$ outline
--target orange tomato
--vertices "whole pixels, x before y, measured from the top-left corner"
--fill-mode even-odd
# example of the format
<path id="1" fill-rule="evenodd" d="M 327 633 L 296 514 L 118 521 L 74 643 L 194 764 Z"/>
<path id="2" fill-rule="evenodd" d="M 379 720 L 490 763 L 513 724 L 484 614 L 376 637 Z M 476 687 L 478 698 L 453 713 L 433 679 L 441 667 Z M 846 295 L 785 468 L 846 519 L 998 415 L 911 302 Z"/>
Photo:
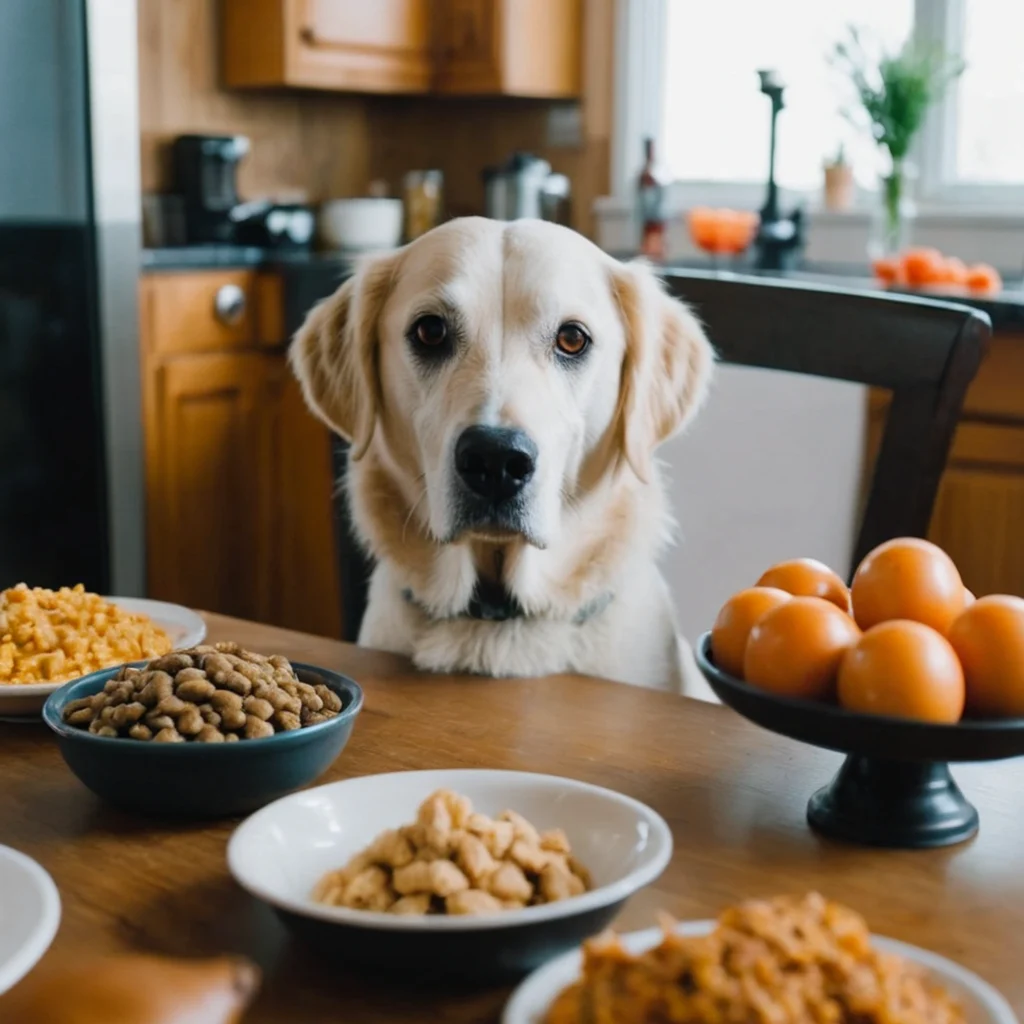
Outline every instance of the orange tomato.
<path id="1" fill-rule="evenodd" d="M 955 651 L 947 639 L 929 626 L 909 620 L 894 620 L 881 623 L 866 631 L 844 656 L 839 668 L 837 688 L 840 705 L 851 711 L 940 723 L 956 723 L 962 715 L 965 701 L 964 673 Z"/>
<path id="2" fill-rule="evenodd" d="M 712 649 L 716 665 L 725 672 L 735 677 L 742 678 L 745 651 L 750 632 L 754 625 L 770 611 L 783 602 L 791 600 L 792 595 L 780 589 L 759 586 L 738 592 L 724 604 L 715 621 L 711 636 Z"/>
<path id="3" fill-rule="evenodd" d="M 905 283 L 901 261 L 896 257 L 890 258 L 878 258 L 872 261 L 872 268 L 874 275 L 878 280 L 887 285 L 893 285 Z"/>
<path id="4" fill-rule="evenodd" d="M 954 257 L 949 257 L 944 260 L 942 268 L 942 282 L 948 285 L 958 287 L 966 286 L 968 277 L 968 271 L 964 262 L 958 258 Z"/>
<path id="5" fill-rule="evenodd" d="M 949 632 L 949 640 L 960 659 L 965 674 L 967 710 L 970 714 L 983 717 L 1024 717 L 1024 600 L 1016 596 L 989 595 L 978 599 L 957 618 Z"/>
<path id="6" fill-rule="evenodd" d="M 844 581 L 824 563 L 810 558 L 800 558 L 779 563 L 765 572 L 757 582 L 756 586 L 778 588 L 796 596 L 812 596 L 828 600 L 845 612 L 850 612 L 850 593 Z"/>
<path id="7" fill-rule="evenodd" d="M 968 268 L 966 276 L 966 285 L 972 291 L 990 294 L 998 293 L 1002 288 L 1002 279 L 998 272 L 989 264 L 979 263 Z"/>
<path id="8" fill-rule="evenodd" d="M 940 251 L 933 248 L 915 248 L 906 250 L 902 257 L 902 267 L 904 277 L 908 284 L 914 287 L 935 283 L 941 276 L 944 261 Z"/>
<path id="9" fill-rule="evenodd" d="M 836 675 L 844 652 L 859 638 L 860 632 L 851 618 L 828 601 L 815 597 L 794 597 L 769 612 L 751 629 L 745 653 L 743 678 L 749 683 L 782 697 L 827 701 L 834 696 Z"/>
<path id="10" fill-rule="evenodd" d="M 861 629 L 867 630 L 881 622 L 893 619 L 908 619 L 926 624 L 945 635 L 954 620 L 964 608 L 965 589 L 958 571 L 949 556 L 934 544 L 918 538 L 899 538 L 880 545 L 865 557 L 855 573 L 851 588 L 853 615 Z"/>

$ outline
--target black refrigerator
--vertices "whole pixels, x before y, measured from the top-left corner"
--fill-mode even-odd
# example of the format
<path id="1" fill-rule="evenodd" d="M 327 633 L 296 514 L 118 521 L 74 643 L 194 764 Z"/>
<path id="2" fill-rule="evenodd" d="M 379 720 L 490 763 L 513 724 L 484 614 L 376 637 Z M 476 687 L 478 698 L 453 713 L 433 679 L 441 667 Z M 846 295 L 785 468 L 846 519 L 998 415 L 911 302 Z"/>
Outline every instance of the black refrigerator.
<path id="1" fill-rule="evenodd" d="M 0 283 L 0 589 L 18 582 L 51 587 L 80 582 L 99 593 L 143 594 L 142 452 L 137 339 L 137 284 L 140 248 L 135 3 L 104 0 L 1 0 L 0 5 Z"/>

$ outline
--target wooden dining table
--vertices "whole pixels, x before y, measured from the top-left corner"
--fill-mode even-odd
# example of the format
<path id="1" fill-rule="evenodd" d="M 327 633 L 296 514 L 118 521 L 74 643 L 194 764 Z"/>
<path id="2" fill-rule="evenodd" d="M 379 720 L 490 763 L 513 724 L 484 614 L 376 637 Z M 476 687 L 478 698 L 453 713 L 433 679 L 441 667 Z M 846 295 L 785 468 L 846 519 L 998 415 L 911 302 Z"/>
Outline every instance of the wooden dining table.
<path id="1" fill-rule="evenodd" d="M 280 629 L 208 615 L 209 637 L 345 672 L 363 685 L 366 702 L 348 746 L 320 782 L 408 769 L 485 767 L 551 773 L 602 785 L 645 802 L 667 819 L 674 837 L 674 856 L 663 876 L 629 902 L 616 923 L 623 930 L 648 927 L 662 910 L 680 919 L 706 918 L 742 898 L 817 890 L 862 912 L 875 932 L 930 948 L 961 963 L 997 986 L 1024 1020 L 1024 760 L 958 768 L 955 776 L 982 816 L 980 834 L 962 846 L 928 851 L 890 851 L 823 840 L 806 826 L 807 797 L 835 773 L 839 757 L 760 730 L 723 706 L 575 675 L 509 681 L 417 673 L 405 659 Z M 227 869 L 224 847 L 237 821 L 175 823 L 123 813 L 101 803 L 66 769 L 53 738 L 42 724 L 1 724 L 0 729 L 0 842 L 30 854 L 50 872 L 60 891 L 64 915 L 50 955 L 132 951 L 184 956 L 245 953 L 264 969 L 262 989 L 244 1022 L 287 1024 L 426 1021 L 483 1022 L 499 1020 L 507 987 L 403 985 L 400 963 L 392 978 L 370 977 L 299 943 L 269 908 L 237 887 Z"/>

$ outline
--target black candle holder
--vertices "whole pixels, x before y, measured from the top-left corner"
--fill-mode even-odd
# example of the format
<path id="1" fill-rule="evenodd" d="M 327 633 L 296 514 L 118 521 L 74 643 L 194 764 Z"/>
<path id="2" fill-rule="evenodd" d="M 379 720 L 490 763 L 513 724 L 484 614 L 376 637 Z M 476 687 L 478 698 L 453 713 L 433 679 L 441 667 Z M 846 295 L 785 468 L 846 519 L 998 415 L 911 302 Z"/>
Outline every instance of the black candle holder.
<path id="1" fill-rule="evenodd" d="M 778 697 L 726 674 L 714 664 L 709 632 L 700 638 L 696 651 L 698 665 L 718 698 L 752 722 L 774 732 L 811 745 L 848 755 L 833 781 L 810 797 L 807 812 L 809 824 L 824 835 L 856 843 L 894 848 L 924 848 L 950 845 L 970 839 L 979 828 L 979 815 L 961 791 L 949 771 L 948 763 L 998 760 L 1024 755 L 1024 719 L 972 720 L 946 725 L 855 713 L 833 705 Z"/>

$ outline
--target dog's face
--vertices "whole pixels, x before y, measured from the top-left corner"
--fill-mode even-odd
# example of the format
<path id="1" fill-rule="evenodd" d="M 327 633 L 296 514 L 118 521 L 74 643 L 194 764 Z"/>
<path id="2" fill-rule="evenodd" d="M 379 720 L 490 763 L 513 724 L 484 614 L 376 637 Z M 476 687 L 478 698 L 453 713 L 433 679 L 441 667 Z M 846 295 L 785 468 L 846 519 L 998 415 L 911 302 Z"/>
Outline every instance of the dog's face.
<path id="1" fill-rule="evenodd" d="M 641 478 L 648 476 L 654 447 L 681 426 L 703 395 L 712 355 L 700 327 L 682 305 L 663 295 L 646 267 L 619 265 L 577 233 L 539 221 L 499 222 L 473 218 L 448 223 L 394 254 L 375 257 L 312 314 L 293 345 L 293 362 L 313 410 L 354 444 L 353 458 L 359 458 L 372 446 L 390 472 L 400 479 L 407 499 L 434 539 L 442 545 L 467 539 L 503 542 L 519 538 L 540 549 L 553 544 L 566 526 L 565 512 L 585 489 L 625 460 Z"/>

